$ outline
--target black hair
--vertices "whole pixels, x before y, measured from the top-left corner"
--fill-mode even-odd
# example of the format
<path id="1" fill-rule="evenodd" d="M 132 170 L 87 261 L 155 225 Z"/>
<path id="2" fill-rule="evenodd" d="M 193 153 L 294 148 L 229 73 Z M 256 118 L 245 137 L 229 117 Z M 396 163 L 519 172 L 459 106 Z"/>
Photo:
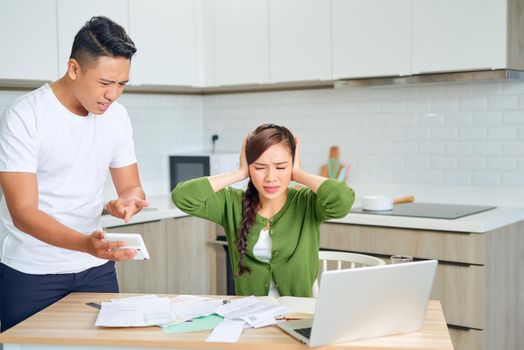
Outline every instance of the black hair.
<path id="1" fill-rule="evenodd" d="M 100 56 L 131 58 L 137 50 L 134 43 L 126 33 L 123 27 L 106 17 L 102 16 L 95 16 L 90 19 L 79 31 L 75 36 L 70 57 L 82 63 L 95 63 Z"/>

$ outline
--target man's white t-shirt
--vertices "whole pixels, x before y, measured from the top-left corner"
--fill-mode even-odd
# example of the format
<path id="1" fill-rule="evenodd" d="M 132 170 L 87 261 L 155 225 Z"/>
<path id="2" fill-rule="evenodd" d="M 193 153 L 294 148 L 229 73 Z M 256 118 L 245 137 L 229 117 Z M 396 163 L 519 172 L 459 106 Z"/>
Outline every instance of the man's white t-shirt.
<path id="1" fill-rule="evenodd" d="M 100 216 L 103 206 L 102 190 L 110 168 L 118 168 L 136 163 L 131 125 L 126 109 L 115 101 L 103 115 L 90 114 L 84 117 L 73 114 L 62 105 L 48 84 L 21 97 L 7 110 L 0 122 L 0 172 L 25 172 L 37 174 L 38 187 L 38 208 L 61 223 L 82 233 L 89 234 L 100 228 Z M 60 248 L 45 243 L 19 230 L 14 226 L 3 196 L 0 205 L 0 261 L 6 265 L 23 273 L 42 274 L 79 272 L 107 262 L 89 254 Z"/>

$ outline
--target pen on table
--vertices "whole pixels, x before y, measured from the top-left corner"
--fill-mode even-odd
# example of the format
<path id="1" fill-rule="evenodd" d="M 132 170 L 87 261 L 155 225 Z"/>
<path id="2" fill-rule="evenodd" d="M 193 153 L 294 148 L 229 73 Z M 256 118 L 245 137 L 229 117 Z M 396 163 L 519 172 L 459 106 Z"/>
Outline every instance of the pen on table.
<path id="1" fill-rule="evenodd" d="M 86 305 L 100 310 L 101 309 L 101 305 L 97 303 L 92 302 L 88 302 L 87 304 L 86 302 Z"/>
<path id="2" fill-rule="evenodd" d="M 230 300 L 223 299 L 221 300 L 222 304 L 225 304 L 230 303 Z M 204 302 L 215 301 L 220 299 L 207 299 L 205 300 L 204 301 Z"/>
<path id="3" fill-rule="evenodd" d="M 303 319 L 303 317 L 292 317 L 280 316 L 275 318 L 275 319 L 278 320 L 288 321 L 289 320 L 296 320 Z"/>

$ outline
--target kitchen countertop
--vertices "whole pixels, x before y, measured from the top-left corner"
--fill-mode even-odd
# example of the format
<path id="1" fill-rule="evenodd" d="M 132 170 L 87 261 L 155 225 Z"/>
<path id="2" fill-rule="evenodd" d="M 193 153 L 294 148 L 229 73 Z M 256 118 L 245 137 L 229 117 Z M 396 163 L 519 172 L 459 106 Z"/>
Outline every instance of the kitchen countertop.
<path id="1" fill-rule="evenodd" d="M 330 220 L 329 222 L 336 223 L 375 226 L 419 229 L 445 231 L 476 233 L 481 233 L 486 232 L 524 220 L 524 208 L 510 207 L 498 207 L 494 209 L 454 219 L 423 218 L 419 217 L 394 216 L 353 213 L 348 214 L 345 218 Z"/>
<path id="2" fill-rule="evenodd" d="M 350 213 L 344 218 L 331 220 L 327 222 L 334 223 L 391 227 L 461 232 L 482 233 L 524 220 L 524 208 L 512 207 L 498 207 L 495 209 L 451 220 L 445 219 L 392 216 Z M 135 224 L 164 219 L 189 216 L 183 212 L 172 204 L 170 195 L 149 197 L 150 207 L 135 215 L 128 224 Z M 103 215 L 101 221 L 102 227 L 106 228 L 126 225 L 123 220 L 112 217 L 108 215 Z M 354 203 L 354 207 L 361 206 L 358 200 Z"/>

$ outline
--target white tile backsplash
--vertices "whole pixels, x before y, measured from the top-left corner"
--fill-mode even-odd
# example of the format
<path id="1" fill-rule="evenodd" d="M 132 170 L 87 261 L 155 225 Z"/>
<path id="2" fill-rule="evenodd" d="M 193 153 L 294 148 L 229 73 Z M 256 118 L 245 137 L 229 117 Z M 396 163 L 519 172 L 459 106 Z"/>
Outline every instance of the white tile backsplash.
<path id="1" fill-rule="evenodd" d="M 519 157 L 518 162 L 518 167 L 519 171 L 524 171 L 524 157 Z"/>
<path id="2" fill-rule="evenodd" d="M 481 140 L 485 140 L 487 137 L 487 128 L 483 127 L 460 127 L 458 131 L 459 131 L 459 139 L 462 140 L 468 141 Z"/>
<path id="3" fill-rule="evenodd" d="M 513 126 L 517 125 L 524 126 L 524 108 L 516 111 L 505 111 L 503 114 L 503 120 L 504 124 L 509 125 L 513 125 Z"/>
<path id="4" fill-rule="evenodd" d="M 508 110 L 517 108 L 518 104 L 518 96 L 516 95 L 501 95 L 497 96 L 492 96 L 488 97 L 488 109 L 491 110 Z"/>
<path id="5" fill-rule="evenodd" d="M 472 154 L 472 147 L 473 147 L 472 143 L 466 142 L 449 142 L 445 144 L 445 154 L 453 156 L 458 155 L 456 156 L 463 155 L 468 155 Z"/>
<path id="6" fill-rule="evenodd" d="M 431 157 L 431 168 L 434 170 L 454 170 L 458 169 L 459 159 L 458 157 L 444 156 L 433 156 L 435 157 Z"/>
<path id="7" fill-rule="evenodd" d="M 488 129 L 488 139 L 491 140 L 499 141 L 510 140 L 516 140 L 518 136 L 518 131 L 516 128 L 512 127 L 505 127 L 493 126 Z"/>
<path id="8" fill-rule="evenodd" d="M 503 154 L 507 155 L 520 156 L 524 154 L 524 140 L 520 140 L 516 142 L 504 142 L 503 145 Z"/>
<path id="9" fill-rule="evenodd" d="M 472 115 L 471 113 L 463 112 L 448 112 L 444 114 L 444 122 L 446 126 L 465 126 L 472 125 Z"/>
<path id="10" fill-rule="evenodd" d="M 502 113 L 500 112 L 488 112 L 482 111 L 484 112 L 477 112 L 473 113 L 473 120 L 472 118 L 473 125 L 480 126 L 494 126 L 501 125 L 502 123 Z"/>
<path id="11" fill-rule="evenodd" d="M 270 122 L 287 126 L 302 139 L 303 167 L 315 173 L 327 161 L 329 146 L 340 145 L 341 162 L 353 164 L 348 176 L 350 182 L 362 195 L 370 192 L 403 195 L 408 190 L 422 200 L 523 205 L 524 188 L 524 81 L 439 84 L 290 91 L 197 96 L 181 95 L 125 94 L 120 101 L 128 108 L 134 129 L 135 144 L 143 185 L 150 196 L 169 192 L 168 167 L 168 155 L 179 152 L 211 150 L 211 134 L 218 134 L 217 151 L 238 152 L 244 135 L 260 124 Z M 23 92 L 17 91 L 0 91 L 0 112 Z M 108 183 L 106 194 L 111 191 Z"/>
<path id="12" fill-rule="evenodd" d="M 483 96 L 473 96 L 471 97 L 464 97 L 459 99 L 458 102 L 458 110 L 463 111 L 482 111 L 486 110 L 487 106 L 487 98 Z"/>
<path id="13" fill-rule="evenodd" d="M 447 185 L 457 186 L 458 185 L 471 185 L 472 179 L 472 175 L 470 172 L 462 171 L 455 171 L 451 172 L 445 172 L 444 175 L 444 183 Z"/>
<path id="14" fill-rule="evenodd" d="M 439 185 L 443 184 L 444 174 L 444 173 L 438 171 L 428 170 L 422 170 L 418 172 L 418 177 L 417 181 L 419 184 L 432 185 Z"/>
<path id="15" fill-rule="evenodd" d="M 457 128 L 449 127 L 442 127 L 440 128 L 435 128 L 431 129 L 431 139 L 437 141 L 446 141 L 457 140 L 458 138 L 458 130 Z"/>
<path id="16" fill-rule="evenodd" d="M 250 93 L 231 95 L 227 98 L 230 116 L 218 115 L 214 110 L 223 103 L 220 96 L 204 97 L 203 109 L 205 134 L 209 134 L 219 125 L 241 134 L 248 131 L 249 117 L 239 124 L 238 116 L 248 116 L 247 110 L 250 105 L 268 113 L 263 120 L 258 113 L 258 122 L 269 121 L 289 126 L 293 132 L 302 136 L 303 143 L 313 142 L 303 157 L 313 167 L 307 170 L 316 171 L 326 161 L 329 147 L 335 144 L 340 146 L 341 161 L 352 163 L 349 178 L 356 188 L 367 191 L 371 188 L 416 188 L 419 193 L 441 195 L 454 202 L 468 202 L 460 194 L 468 195 L 472 204 L 486 202 L 521 206 L 524 191 L 516 180 L 524 167 L 521 159 L 524 155 L 524 82 L 477 82 L 428 85 L 358 88 L 332 90 Z M 340 122 L 339 115 L 345 117 L 345 127 Z M 320 125 L 311 122 L 311 118 L 321 121 Z M 224 151 L 230 151 L 223 142 L 221 146 Z M 321 151 L 313 151 L 314 147 L 320 147 Z M 303 123 L 296 123 L 298 117 Z M 290 118 L 290 108 L 294 111 Z M 263 104 L 270 108 L 262 109 Z"/>
<path id="17" fill-rule="evenodd" d="M 497 172 L 474 172 L 472 175 L 472 185 L 477 186 L 499 186 L 501 183 L 501 174 Z"/>
<path id="18" fill-rule="evenodd" d="M 487 157 L 487 169 L 491 171 L 513 171 L 517 169 L 517 159 L 514 157 Z"/>
<path id="19" fill-rule="evenodd" d="M 482 170 L 486 168 L 486 159 L 483 157 L 460 157 L 459 160 L 459 169 L 462 170 Z"/>

